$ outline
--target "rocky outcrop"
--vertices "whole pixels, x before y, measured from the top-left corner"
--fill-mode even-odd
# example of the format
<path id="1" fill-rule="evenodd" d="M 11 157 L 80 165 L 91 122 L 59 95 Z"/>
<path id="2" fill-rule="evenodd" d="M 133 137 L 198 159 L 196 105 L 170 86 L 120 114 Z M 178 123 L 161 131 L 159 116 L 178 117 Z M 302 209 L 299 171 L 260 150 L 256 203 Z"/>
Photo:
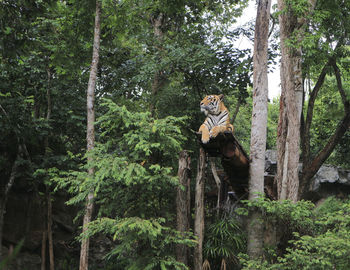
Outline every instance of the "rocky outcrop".
<path id="1" fill-rule="evenodd" d="M 316 200 L 333 195 L 340 196 L 347 196 L 350 192 L 350 171 L 336 166 L 330 165 L 323 165 L 316 174 L 311 181 L 310 186 L 308 197 L 310 199 Z M 275 150 L 267 150 L 265 158 L 265 185 L 267 181 L 269 184 L 274 177 L 277 171 L 277 154 Z M 301 170 L 301 163 L 298 169 Z"/>
<path id="2" fill-rule="evenodd" d="M 319 170 L 314 177 L 312 181 L 311 188 L 311 190 L 315 191 L 319 189 L 321 185 L 325 183 L 340 184 L 348 186 L 350 186 L 350 170 L 346 170 L 335 166 L 329 165 L 323 165 Z"/>

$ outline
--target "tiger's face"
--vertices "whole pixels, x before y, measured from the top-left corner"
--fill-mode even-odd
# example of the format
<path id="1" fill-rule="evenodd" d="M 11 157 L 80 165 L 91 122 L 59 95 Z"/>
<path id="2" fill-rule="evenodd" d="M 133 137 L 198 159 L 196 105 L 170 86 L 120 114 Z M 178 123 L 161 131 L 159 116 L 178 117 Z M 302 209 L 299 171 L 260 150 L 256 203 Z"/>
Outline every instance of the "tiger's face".
<path id="1" fill-rule="evenodd" d="M 220 107 L 222 99 L 223 99 L 223 95 L 222 94 L 220 95 L 209 95 L 204 98 L 201 102 L 200 105 L 201 111 L 205 113 L 205 115 L 212 114 L 218 114 L 220 111 Z"/>

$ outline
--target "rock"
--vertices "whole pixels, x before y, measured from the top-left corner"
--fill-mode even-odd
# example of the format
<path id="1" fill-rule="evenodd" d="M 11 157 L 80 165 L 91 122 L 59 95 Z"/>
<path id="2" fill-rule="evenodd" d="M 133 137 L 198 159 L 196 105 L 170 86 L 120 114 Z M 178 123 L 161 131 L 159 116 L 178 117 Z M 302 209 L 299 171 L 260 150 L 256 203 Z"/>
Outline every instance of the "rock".
<path id="1" fill-rule="evenodd" d="M 339 185 L 350 186 L 350 171 L 335 166 L 329 165 L 323 165 L 316 174 L 312 180 L 311 185 L 311 191 L 315 191 L 317 192 L 322 184 L 335 184 Z"/>
<path id="2" fill-rule="evenodd" d="M 321 167 L 313 178 L 311 184 L 312 182 L 311 187 L 312 191 L 316 191 L 320 186 L 323 183 L 334 183 L 338 181 L 339 181 L 339 177 L 338 168 L 334 166 L 326 165 L 321 166 Z"/>
<path id="3" fill-rule="evenodd" d="M 274 177 L 277 171 L 277 151 L 275 150 L 266 150 L 265 159 L 265 176 L 270 176 Z"/>
<path id="4" fill-rule="evenodd" d="M 274 163 L 277 163 L 277 151 L 275 150 L 266 150 L 265 157 L 266 160 L 269 160 Z"/>
<path id="5" fill-rule="evenodd" d="M 349 170 L 339 169 L 338 174 L 339 172 L 339 183 L 346 185 L 350 185 L 350 172 Z"/>
<path id="6" fill-rule="evenodd" d="M 343 169 L 336 166 L 328 165 L 323 165 L 316 174 L 312 180 L 311 187 L 311 191 L 315 191 L 319 188 L 322 183 L 334 183 L 348 185 L 350 186 L 350 170 Z M 265 176 L 274 177 L 277 171 L 277 150 L 266 150 L 265 159 Z M 300 172 L 303 164 L 300 163 L 298 168 Z"/>

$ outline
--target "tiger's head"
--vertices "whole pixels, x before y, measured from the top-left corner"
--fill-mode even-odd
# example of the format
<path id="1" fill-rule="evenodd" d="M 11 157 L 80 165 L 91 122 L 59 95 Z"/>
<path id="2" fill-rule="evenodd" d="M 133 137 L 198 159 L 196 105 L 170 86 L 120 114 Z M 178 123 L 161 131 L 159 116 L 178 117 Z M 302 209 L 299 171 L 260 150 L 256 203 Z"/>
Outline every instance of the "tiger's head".
<path id="1" fill-rule="evenodd" d="M 205 115 L 212 114 L 219 114 L 221 110 L 221 104 L 224 96 L 221 94 L 219 95 L 209 95 L 204 98 L 201 102 L 200 105 L 201 111 L 205 113 Z"/>

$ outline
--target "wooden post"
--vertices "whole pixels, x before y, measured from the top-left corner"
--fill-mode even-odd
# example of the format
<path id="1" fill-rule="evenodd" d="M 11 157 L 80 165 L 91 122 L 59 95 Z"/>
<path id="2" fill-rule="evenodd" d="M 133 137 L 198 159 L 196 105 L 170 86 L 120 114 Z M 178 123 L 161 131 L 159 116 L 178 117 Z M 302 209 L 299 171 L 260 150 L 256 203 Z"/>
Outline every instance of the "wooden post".
<path id="1" fill-rule="evenodd" d="M 190 187 L 189 185 L 190 181 L 190 164 L 191 160 L 189 154 L 186 150 L 182 150 L 179 155 L 179 166 L 178 171 L 179 185 L 177 188 L 176 204 L 177 208 L 177 230 L 183 233 L 189 230 L 189 213 L 188 213 L 190 201 L 188 201 L 188 194 Z M 188 266 L 188 259 L 187 255 L 188 251 L 187 246 L 183 244 L 178 244 L 176 248 L 176 260 Z"/>
<path id="2" fill-rule="evenodd" d="M 194 233 L 197 238 L 198 243 L 194 249 L 194 270 L 202 270 L 203 260 L 202 249 L 203 251 L 204 227 L 204 180 L 205 174 L 206 158 L 206 154 L 202 146 L 200 150 L 197 169 L 196 183 L 195 196 L 195 218 Z"/>

